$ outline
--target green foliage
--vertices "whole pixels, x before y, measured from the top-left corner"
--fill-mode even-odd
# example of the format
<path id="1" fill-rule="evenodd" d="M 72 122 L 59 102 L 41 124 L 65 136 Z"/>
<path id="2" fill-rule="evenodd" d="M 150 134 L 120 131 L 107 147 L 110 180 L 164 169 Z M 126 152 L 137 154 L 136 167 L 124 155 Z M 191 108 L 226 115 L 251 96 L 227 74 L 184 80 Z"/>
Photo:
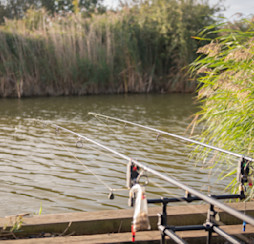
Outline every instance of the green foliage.
<path id="1" fill-rule="evenodd" d="M 97 11 L 100 13 L 105 12 L 105 8 L 102 3 L 102 0 L 9 0 L 4 4 L 0 2 L 0 23 L 4 22 L 4 17 L 10 19 L 19 19 L 23 18 L 26 14 L 27 10 L 32 9 L 37 10 L 43 7 L 49 14 L 53 15 L 57 13 L 62 14 L 73 12 L 77 13 L 82 12 L 84 16 L 88 16 Z"/>
<path id="2" fill-rule="evenodd" d="M 1 3 L 0 4 L 1 8 L 4 10 L 1 14 L 1 18 L 5 17 L 6 18 L 10 19 L 17 18 L 22 18 L 25 14 L 28 9 L 32 7 L 38 7 L 39 1 L 31 0 L 7 0 L 5 4 Z"/>
<path id="3" fill-rule="evenodd" d="M 70 13 L 64 16 L 60 15 L 51 16 L 43 9 L 35 10 L 29 9 L 22 20 L 8 20 L 0 33 L 0 83 L 0 96 L 8 96 L 52 95 L 97 93 L 128 92 L 173 91 L 188 92 L 193 91 L 195 83 L 189 82 L 187 72 L 182 68 L 196 57 L 195 51 L 198 47 L 198 43 L 190 37 L 196 33 L 205 25 L 215 22 L 209 15 L 218 10 L 192 0 L 178 1 L 154 0 L 154 2 L 145 2 L 139 5 L 135 5 L 131 8 L 126 6 L 117 12 L 109 11 L 102 15 L 92 14 L 90 18 L 85 18 L 80 14 Z M 78 9 L 77 2 L 73 2 Z"/>
<path id="4" fill-rule="evenodd" d="M 38 212 L 35 212 L 34 215 L 36 215 L 40 216 L 42 213 L 42 204 L 40 204 L 40 208 L 39 208 Z"/>
<path id="5" fill-rule="evenodd" d="M 254 78 L 253 74 L 254 66 L 253 60 L 254 54 L 254 26 L 253 22 L 247 21 L 242 21 L 232 29 L 229 25 L 211 26 L 204 31 L 201 40 L 207 40 L 206 33 L 218 35 L 217 37 L 210 40 L 210 43 L 204 46 L 197 51 L 202 55 L 192 63 L 192 71 L 197 75 L 199 84 L 198 94 L 197 98 L 202 104 L 201 109 L 193 122 L 195 124 L 201 123 L 204 127 L 201 137 L 203 142 L 237 153 L 254 157 Z M 205 160 L 210 159 L 209 155 L 209 151 L 202 148 L 196 148 L 196 156 Z M 230 172 L 236 172 L 237 163 L 233 160 L 234 164 L 228 160 L 228 168 L 222 173 L 226 176 L 231 176 Z M 221 155 L 214 156 L 213 161 L 213 168 L 221 158 Z M 236 185 L 237 182 L 234 178 L 231 183 L 231 187 L 235 186 L 234 190 L 237 190 Z"/>
<path id="6" fill-rule="evenodd" d="M 21 230 L 23 222 L 23 215 L 18 215 L 14 216 L 10 216 L 9 219 L 9 223 L 3 226 L 3 227 L 0 231 L 0 237 L 4 237 L 5 238 L 10 236 L 15 238 L 16 239 L 15 233 L 19 232 Z"/>

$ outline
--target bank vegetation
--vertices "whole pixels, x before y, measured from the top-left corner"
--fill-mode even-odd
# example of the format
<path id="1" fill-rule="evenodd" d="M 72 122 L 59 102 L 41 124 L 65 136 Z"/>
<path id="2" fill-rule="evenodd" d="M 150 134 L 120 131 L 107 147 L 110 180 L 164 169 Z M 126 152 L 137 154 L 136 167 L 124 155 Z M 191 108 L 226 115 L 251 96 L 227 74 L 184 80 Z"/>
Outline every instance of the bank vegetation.
<path id="1" fill-rule="evenodd" d="M 254 158 L 254 60 L 254 24 L 253 20 L 241 20 L 236 25 L 223 24 L 206 28 L 198 39 L 202 39 L 207 41 L 207 33 L 215 33 L 218 37 L 210 39 L 210 43 L 199 48 L 198 52 L 201 56 L 192 64 L 192 70 L 196 76 L 199 84 L 197 99 L 202 105 L 200 110 L 193 121 L 194 126 L 198 124 L 202 125 L 204 129 L 200 137 L 203 142 L 240 154 Z M 215 168 L 216 172 L 220 172 L 222 177 L 230 177 L 236 175 L 238 165 L 236 159 L 227 155 L 218 153 L 211 153 L 211 150 L 206 150 L 202 147 L 198 147 L 194 153 L 199 160 L 203 159 L 206 166 Z M 250 174 L 248 177 L 249 185 L 247 188 L 252 198 L 254 194 L 254 188 L 252 187 L 253 169 L 251 163 Z M 233 187 L 234 191 L 238 193 L 238 186 L 237 179 L 234 177 L 228 186 Z"/>
<path id="2" fill-rule="evenodd" d="M 175 0 L 154 0 L 124 6 L 116 11 L 109 10 L 104 13 L 96 13 L 96 10 L 87 17 L 78 12 L 71 12 L 63 14 L 57 13 L 51 15 L 44 9 L 28 9 L 21 19 L 5 19 L 5 23 L 0 27 L 0 97 L 7 97 L 75 95 L 111 93 L 136 93 L 159 92 L 190 92 L 194 91 L 196 83 L 190 80 L 186 67 L 196 58 L 196 52 L 201 42 L 192 38 L 205 26 L 215 23 L 212 16 L 218 9 L 203 2 L 188 0 L 179 1 Z"/>

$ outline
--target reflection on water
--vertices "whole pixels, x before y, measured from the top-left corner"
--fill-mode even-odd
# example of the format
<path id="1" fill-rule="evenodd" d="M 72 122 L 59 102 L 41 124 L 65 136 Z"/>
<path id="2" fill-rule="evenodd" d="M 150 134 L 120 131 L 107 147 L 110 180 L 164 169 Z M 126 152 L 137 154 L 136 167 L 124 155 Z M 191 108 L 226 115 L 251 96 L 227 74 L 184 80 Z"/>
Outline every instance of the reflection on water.
<path id="1" fill-rule="evenodd" d="M 1 157 L 0 166 L 1 180 L 0 205 L 0 216 L 4 216 L 23 212 L 34 213 L 42 206 L 43 213 L 55 213 L 75 211 L 93 211 L 105 209 L 127 208 L 128 191 L 124 190 L 127 162 L 89 143 L 84 141 L 76 146 L 78 138 L 61 130 L 57 133 L 49 124 L 37 122 L 32 119 L 38 119 L 50 121 L 93 139 L 117 151 L 152 167 L 157 170 L 174 177 L 186 184 L 204 192 L 211 191 L 222 192 L 227 182 L 213 183 L 217 180 L 215 176 L 209 176 L 209 170 L 204 169 L 187 157 L 191 149 L 182 142 L 176 139 L 161 137 L 157 141 L 155 133 L 130 126 L 125 126 L 109 121 L 100 121 L 87 114 L 91 111 L 118 117 L 181 135 L 183 135 L 191 119 L 190 117 L 197 109 L 193 104 L 192 95 L 169 94 L 171 95 L 90 96 L 82 97 L 36 98 L 18 100 L 14 99 L 0 99 L 0 153 Z M 146 189 L 149 199 L 161 196 L 182 196 L 183 191 L 167 184 L 159 179 L 149 175 L 149 185 Z M 115 194 L 115 200 L 108 200 L 109 188 L 119 189 Z"/>

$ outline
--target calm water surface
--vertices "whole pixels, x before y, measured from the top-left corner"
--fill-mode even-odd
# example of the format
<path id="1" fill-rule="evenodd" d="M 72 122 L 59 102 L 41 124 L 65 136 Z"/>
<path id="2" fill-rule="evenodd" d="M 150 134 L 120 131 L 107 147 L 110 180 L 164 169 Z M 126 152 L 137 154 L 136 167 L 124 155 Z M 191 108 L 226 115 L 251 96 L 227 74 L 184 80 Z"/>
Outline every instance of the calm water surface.
<path id="1" fill-rule="evenodd" d="M 125 126 L 112 122 L 100 121 L 87 114 L 91 111 L 117 117 L 157 128 L 169 132 L 184 135 L 186 128 L 191 120 L 190 116 L 197 111 L 191 95 L 172 94 L 168 95 L 91 96 L 81 97 L 33 98 L 19 100 L 13 99 L 0 99 L 0 169 L 1 173 L 0 210 L 0 217 L 20 213 L 36 213 L 42 205 L 42 213 L 56 213 L 76 211 L 91 211 L 122 208 L 127 208 L 128 191 L 124 190 L 127 162 L 87 142 L 83 142 L 82 148 L 76 146 L 78 138 L 61 130 L 57 133 L 50 125 L 50 121 L 93 139 L 119 152 L 150 166 L 166 175 L 172 176 L 186 184 L 198 190 L 221 193 L 228 181 L 217 182 L 216 176 L 209 174 L 209 170 L 202 167 L 202 163 L 187 158 L 191 148 L 181 141 L 167 137 L 156 140 L 156 133 L 129 126 Z M 146 188 L 148 198 L 154 198 L 162 196 L 183 196 L 183 191 L 149 175 L 149 184 Z M 108 200 L 109 188 L 117 189 L 114 200 Z M 33 119 L 40 119 L 49 123 L 38 122 Z"/>

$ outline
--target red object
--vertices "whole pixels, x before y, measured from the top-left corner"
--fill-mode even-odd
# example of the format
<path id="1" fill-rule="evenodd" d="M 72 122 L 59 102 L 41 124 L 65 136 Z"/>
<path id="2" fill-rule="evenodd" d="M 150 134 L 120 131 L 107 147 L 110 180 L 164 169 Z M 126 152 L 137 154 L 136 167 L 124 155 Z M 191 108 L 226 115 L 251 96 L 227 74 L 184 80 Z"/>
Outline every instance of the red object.
<path id="1" fill-rule="evenodd" d="M 133 171 L 136 171 L 137 170 L 137 166 L 133 166 Z"/>
<path id="2" fill-rule="evenodd" d="M 135 235 L 134 226 L 132 224 L 131 228 L 132 236 L 132 242 L 135 242 Z"/>
<path id="3" fill-rule="evenodd" d="M 253 185 L 252 180 L 250 176 L 248 184 L 251 188 Z"/>

